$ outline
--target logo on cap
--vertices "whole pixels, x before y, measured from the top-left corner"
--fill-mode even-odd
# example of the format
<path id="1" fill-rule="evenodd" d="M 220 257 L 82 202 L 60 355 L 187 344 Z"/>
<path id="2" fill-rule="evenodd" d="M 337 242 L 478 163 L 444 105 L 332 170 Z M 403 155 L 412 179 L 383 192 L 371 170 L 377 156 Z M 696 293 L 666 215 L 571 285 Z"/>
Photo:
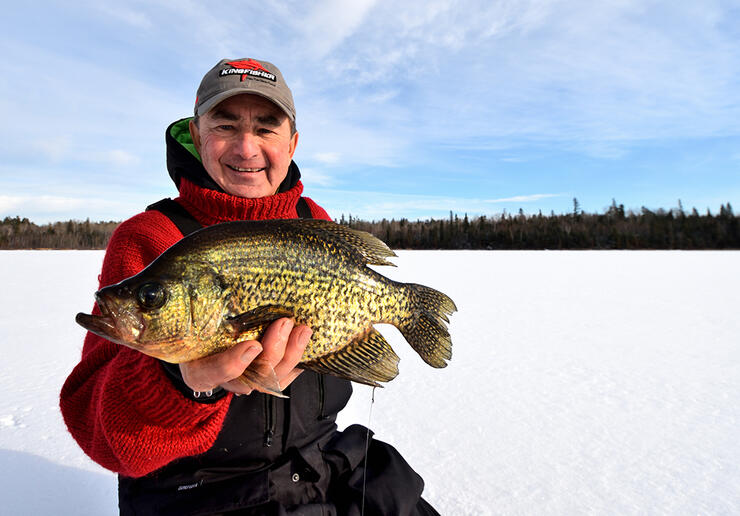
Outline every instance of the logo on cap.
<path id="1" fill-rule="evenodd" d="M 222 77 L 233 75 L 241 75 L 241 81 L 244 81 L 247 76 L 257 78 L 266 79 L 275 82 L 276 80 L 276 76 L 265 68 L 258 62 L 250 58 L 250 59 L 227 62 L 226 64 L 232 66 L 233 68 L 222 69 L 219 75 Z"/>

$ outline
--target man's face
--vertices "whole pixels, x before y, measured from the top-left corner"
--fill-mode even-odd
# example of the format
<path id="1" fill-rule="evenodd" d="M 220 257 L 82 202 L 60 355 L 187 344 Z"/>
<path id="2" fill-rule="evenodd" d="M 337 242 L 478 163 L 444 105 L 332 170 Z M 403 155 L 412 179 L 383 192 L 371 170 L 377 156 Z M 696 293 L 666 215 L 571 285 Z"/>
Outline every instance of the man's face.
<path id="1" fill-rule="evenodd" d="M 262 97 L 250 94 L 241 94 L 226 99 L 200 118 L 198 126 L 191 122 L 190 129 L 194 144 L 200 155 L 205 169 L 211 177 L 225 192 L 239 197 L 256 198 L 273 195 L 285 178 L 297 144 L 298 133 L 291 135 L 289 118 L 279 107 Z"/>

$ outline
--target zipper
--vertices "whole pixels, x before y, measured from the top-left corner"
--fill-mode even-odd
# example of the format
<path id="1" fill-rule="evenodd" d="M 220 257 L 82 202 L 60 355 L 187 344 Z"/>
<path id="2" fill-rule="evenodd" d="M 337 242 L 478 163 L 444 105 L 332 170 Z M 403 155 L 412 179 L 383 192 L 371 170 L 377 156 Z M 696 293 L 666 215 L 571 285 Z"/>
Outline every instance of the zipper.
<path id="1" fill-rule="evenodd" d="M 265 431 L 263 445 L 265 447 L 271 447 L 275 431 L 276 424 L 275 420 L 276 404 L 276 399 L 274 396 L 263 394 L 265 407 Z"/>
<path id="2" fill-rule="evenodd" d="M 325 398 L 325 383 L 323 374 L 317 373 L 318 382 L 319 404 L 319 409 L 318 420 L 324 420 L 328 417 L 324 414 Z"/>

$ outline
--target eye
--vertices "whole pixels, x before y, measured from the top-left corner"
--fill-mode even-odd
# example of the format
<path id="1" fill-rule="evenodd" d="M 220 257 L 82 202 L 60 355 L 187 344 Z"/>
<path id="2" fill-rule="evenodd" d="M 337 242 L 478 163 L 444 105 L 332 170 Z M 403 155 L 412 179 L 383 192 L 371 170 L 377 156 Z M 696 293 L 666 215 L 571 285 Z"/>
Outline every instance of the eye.
<path id="1" fill-rule="evenodd" d="M 158 283 L 146 283 L 141 286 L 138 291 L 137 296 L 138 301 L 141 306 L 148 309 L 155 309 L 163 306 L 166 300 L 166 293 L 164 287 Z"/>

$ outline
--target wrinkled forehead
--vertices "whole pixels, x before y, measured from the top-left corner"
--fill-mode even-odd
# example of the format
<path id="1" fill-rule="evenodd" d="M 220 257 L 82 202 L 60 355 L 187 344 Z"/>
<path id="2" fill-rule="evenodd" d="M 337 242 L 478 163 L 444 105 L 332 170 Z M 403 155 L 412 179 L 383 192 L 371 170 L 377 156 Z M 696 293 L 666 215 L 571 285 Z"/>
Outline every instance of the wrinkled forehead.
<path id="1" fill-rule="evenodd" d="M 228 98 L 219 103 L 203 116 L 213 120 L 238 121 L 252 119 L 256 119 L 262 122 L 277 126 L 288 120 L 288 116 L 281 108 L 271 101 L 261 96 L 254 94 L 240 94 Z"/>

